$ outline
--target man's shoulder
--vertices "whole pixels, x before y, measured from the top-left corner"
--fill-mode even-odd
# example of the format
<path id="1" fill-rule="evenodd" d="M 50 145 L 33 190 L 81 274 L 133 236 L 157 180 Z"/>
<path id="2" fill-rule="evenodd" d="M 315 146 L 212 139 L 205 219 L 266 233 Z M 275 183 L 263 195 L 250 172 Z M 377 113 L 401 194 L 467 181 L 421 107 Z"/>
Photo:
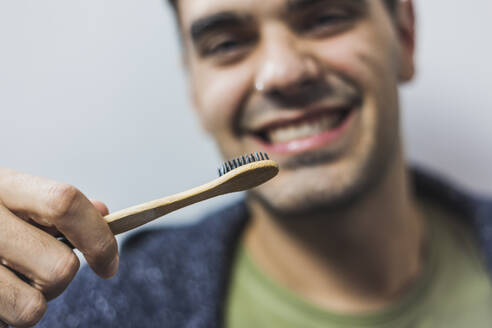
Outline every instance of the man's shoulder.
<path id="1" fill-rule="evenodd" d="M 247 213 L 244 202 L 239 202 L 208 214 L 196 223 L 182 226 L 174 226 L 142 231 L 134 234 L 127 239 L 122 248 L 119 273 L 109 280 L 103 280 L 96 276 L 87 266 L 83 268 L 63 295 L 49 304 L 48 312 L 41 322 L 40 327 L 73 327 L 104 326 L 135 327 L 144 325 L 146 327 L 161 327 L 164 322 L 170 327 L 175 327 L 196 317 L 202 320 L 214 314 L 209 308 L 211 299 L 220 299 L 221 285 L 227 275 L 228 261 L 247 218 Z"/>
<path id="2" fill-rule="evenodd" d="M 464 219 L 464 223 L 470 225 L 477 238 L 478 242 L 491 273 L 492 273 L 492 199 L 488 196 L 476 194 L 466 189 L 439 173 L 418 167 L 414 166 L 410 171 L 411 180 L 414 191 L 418 198 L 422 198 L 432 202 L 440 206 Z"/>
<path id="3" fill-rule="evenodd" d="M 415 194 L 418 198 L 438 204 L 442 207 L 455 213 L 467 220 L 470 225 L 480 225 L 484 224 L 492 229 L 492 199 L 490 195 L 479 194 L 465 188 L 455 181 L 438 172 L 417 166 L 413 166 L 410 170 L 410 175 L 411 185 Z"/>

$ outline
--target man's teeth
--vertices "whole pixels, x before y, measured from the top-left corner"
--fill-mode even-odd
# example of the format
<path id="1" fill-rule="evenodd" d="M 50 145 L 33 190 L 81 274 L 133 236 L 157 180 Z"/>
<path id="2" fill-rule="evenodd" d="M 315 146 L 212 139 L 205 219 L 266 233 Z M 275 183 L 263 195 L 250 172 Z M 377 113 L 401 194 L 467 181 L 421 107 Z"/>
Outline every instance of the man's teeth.
<path id="1" fill-rule="evenodd" d="M 270 129 L 267 133 L 268 140 L 272 143 L 285 143 L 294 140 L 306 138 L 316 135 L 334 128 L 340 123 L 344 115 L 339 113 L 335 114 L 324 115 L 314 120 L 303 121 L 296 124 Z"/>

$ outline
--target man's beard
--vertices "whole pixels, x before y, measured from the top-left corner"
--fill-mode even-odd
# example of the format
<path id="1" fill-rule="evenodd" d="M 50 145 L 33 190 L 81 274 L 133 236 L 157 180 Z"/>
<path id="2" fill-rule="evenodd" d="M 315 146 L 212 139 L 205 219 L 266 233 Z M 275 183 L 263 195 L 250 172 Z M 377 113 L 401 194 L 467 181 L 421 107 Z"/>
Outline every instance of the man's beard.
<path id="1" fill-rule="evenodd" d="M 394 135 L 390 137 L 379 136 L 379 144 L 373 145 L 374 149 L 368 153 L 366 158 L 362 160 L 360 166 L 354 171 L 350 182 L 334 192 L 329 185 L 319 187 L 323 190 L 304 191 L 302 198 L 297 198 L 295 202 L 283 201 L 278 201 L 278 193 L 265 190 L 261 188 L 249 191 L 248 196 L 251 200 L 258 201 L 273 217 L 281 219 L 292 219 L 323 216 L 330 214 L 343 212 L 351 208 L 377 189 L 385 178 L 390 168 L 397 159 L 399 146 L 399 139 Z M 282 164 L 281 170 L 303 170 L 316 169 L 316 167 L 329 166 L 332 161 L 336 160 L 333 154 L 319 152 L 302 154 L 292 157 Z"/>

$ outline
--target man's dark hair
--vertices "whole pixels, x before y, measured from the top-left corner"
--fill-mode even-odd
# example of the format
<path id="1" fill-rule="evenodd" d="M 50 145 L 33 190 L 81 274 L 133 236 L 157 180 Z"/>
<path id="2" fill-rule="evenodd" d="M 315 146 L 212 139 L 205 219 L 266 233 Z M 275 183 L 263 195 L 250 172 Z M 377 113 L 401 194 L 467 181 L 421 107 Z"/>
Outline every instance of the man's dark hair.
<path id="1" fill-rule="evenodd" d="M 396 9 L 397 1 L 399 0 L 382 0 L 384 1 L 387 8 L 389 9 L 390 13 L 394 13 Z M 179 0 L 168 0 L 173 8 L 176 10 L 177 8 L 177 1 Z"/>
<path id="2" fill-rule="evenodd" d="M 385 3 L 387 7 L 390 11 L 392 13 L 394 13 L 396 9 L 397 1 L 399 0 L 384 0 Z M 175 0 L 174 0 L 172 1 L 177 1 Z"/>

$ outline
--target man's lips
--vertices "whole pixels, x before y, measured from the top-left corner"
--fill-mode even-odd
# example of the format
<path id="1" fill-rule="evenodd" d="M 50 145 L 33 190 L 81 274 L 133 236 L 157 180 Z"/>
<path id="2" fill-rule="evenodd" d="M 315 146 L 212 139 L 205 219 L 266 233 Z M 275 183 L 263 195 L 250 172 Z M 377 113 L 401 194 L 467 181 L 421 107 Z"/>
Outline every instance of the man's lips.
<path id="1" fill-rule="evenodd" d="M 277 127 L 292 125 L 305 120 L 315 119 L 321 116 L 358 106 L 359 102 L 357 99 L 348 103 L 336 102 L 332 102 L 325 105 L 305 109 L 293 110 L 285 110 L 267 111 L 268 113 L 260 116 L 265 116 L 246 126 L 241 127 L 241 129 L 249 133 L 259 133 L 259 132 Z"/>
<path id="2" fill-rule="evenodd" d="M 293 153 L 297 153 L 318 148 L 333 143 L 341 137 L 347 129 L 355 116 L 356 110 L 354 106 L 348 107 L 331 108 L 327 110 L 308 111 L 296 117 L 288 119 L 273 120 L 265 124 L 259 129 L 250 133 L 254 138 L 258 142 L 269 152 L 282 154 Z"/>

